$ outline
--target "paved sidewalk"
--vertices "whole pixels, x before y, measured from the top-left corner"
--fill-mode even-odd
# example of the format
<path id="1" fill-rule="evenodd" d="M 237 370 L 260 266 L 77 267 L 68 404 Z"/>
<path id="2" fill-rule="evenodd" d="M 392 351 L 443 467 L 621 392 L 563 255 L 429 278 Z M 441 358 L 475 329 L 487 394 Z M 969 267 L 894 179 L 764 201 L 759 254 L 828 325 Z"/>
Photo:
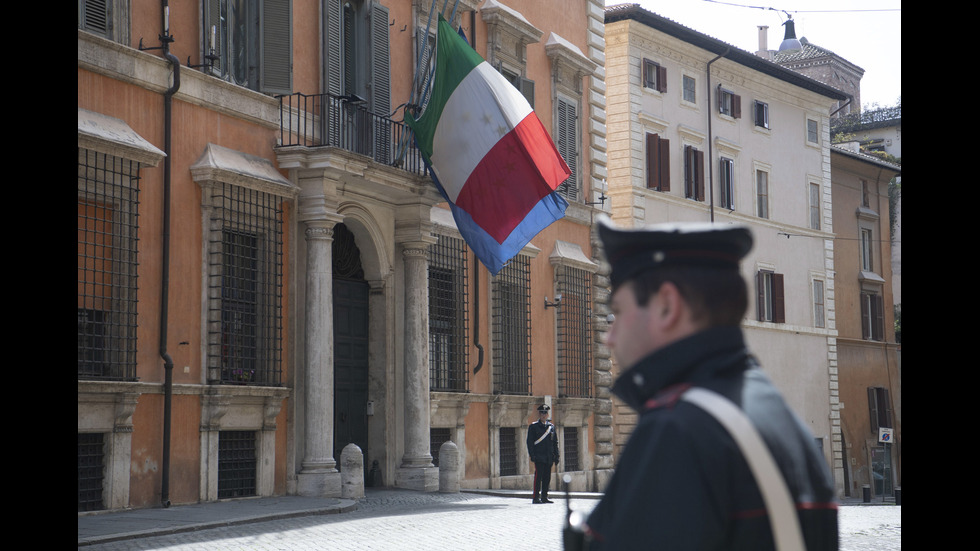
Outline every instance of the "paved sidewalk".
<path id="1" fill-rule="evenodd" d="M 173 534 L 255 522 L 314 515 L 340 514 L 364 508 L 378 508 L 390 503 L 403 501 L 407 498 L 434 502 L 459 500 L 458 494 L 424 493 L 392 488 L 368 488 L 364 499 L 317 498 L 298 496 L 284 496 L 227 500 L 215 502 L 119 511 L 84 513 L 78 515 L 78 547 L 110 542 Z M 462 490 L 462 493 L 531 499 L 531 492 L 519 490 Z M 894 501 L 873 500 L 864 504 L 861 499 L 846 498 L 841 502 L 841 506 L 876 505 L 894 506 Z M 575 499 L 600 499 L 601 493 L 572 492 L 571 497 Z M 552 492 L 551 498 L 560 504 L 564 499 L 564 493 Z"/>

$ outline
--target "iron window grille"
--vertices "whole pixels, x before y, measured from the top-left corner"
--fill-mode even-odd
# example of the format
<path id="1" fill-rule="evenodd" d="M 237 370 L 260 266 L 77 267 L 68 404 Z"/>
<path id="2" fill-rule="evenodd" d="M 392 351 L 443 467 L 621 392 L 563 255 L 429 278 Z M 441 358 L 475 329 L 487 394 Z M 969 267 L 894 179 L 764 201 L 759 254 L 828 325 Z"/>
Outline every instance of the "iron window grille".
<path id="1" fill-rule="evenodd" d="M 493 352 L 493 392 L 499 394 L 529 395 L 531 387 L 530 306 L 530 262 L 527 256 L 517 255 L 493 278 L 492 336 Z"/>
<path id="2" fill-rule="evenodd" d="M 208 364 L 210 381 L 226 384 L 257 384 L 275 386 L 281 384 L 283 244 L 281 199 L 275 195 L 228 184 L 216 184 L 212 196 L 213 206 L 209 247 Z"/>
<path id="3" fill-rule="evenodd" d="M 88 150 L 78 149 L 78 308 L 78 379 L 119 380 L 136 380 L 137 324 L 138 221 L 140 163 Z"/>
<path id="4" fill-rule="evenodd" d="M 467 371 L 468 359 L 467 263 L 466 244 L 461 238 L 438 236 L 438 241 L 430 247 L 429 280 L 429 345 L 430 367 L 430 391 L 469 392 Z"/>
<path id="5" fill-rule="evenodd" d="M 78 441 L 77 461 L 78 473 L 78 512 L 100 510 L 104 509 L 103 489 L 105 466 L 105 442 L 104 433 L 77 433 Z"/>
<path id="6" fill-rule="evenodd" d="M 218 499 L 255 496 L 257 473 L 256 435 L 255 431 L 219 431 L 218 470 Z"/>
<path id="7" fill-rule="evenodd" d="M 564 472 L 580 470 L 578 458 L 579 440 L 579 432 L 578 427 L 564 427 L 563 432 L 564 437 L 563 446 Z"/>
<path id="8" fill-rule="evenodd" d="M 559 385 L 559 397 L 591 397 L 592 391 L 591 377 L 592 367 L 592 310 L 591 305 L 592 273 L 582 269 L 559 265 L 556 269 L 557 281 L 557 292 L 562 296 L 561 307 L 557 309 L 557 350 Z"/>
<path id="9" fill-rule="evenodd" d="M 435 467 L 439 467 L 439 456 L 441 446 L 446 442 L 451 440 L 451 428 L 434 428 L 430 428 L 430 454 Z"/>
<path id="10" fill-rule="evenodd" d="M 517 459 L 517 444 L 516 429 L 513 427 L 500 427 L 499 432 L 499 450 L 500 468 L 499 472 L 500 476 L 512 476 L 518 474 Z"/>

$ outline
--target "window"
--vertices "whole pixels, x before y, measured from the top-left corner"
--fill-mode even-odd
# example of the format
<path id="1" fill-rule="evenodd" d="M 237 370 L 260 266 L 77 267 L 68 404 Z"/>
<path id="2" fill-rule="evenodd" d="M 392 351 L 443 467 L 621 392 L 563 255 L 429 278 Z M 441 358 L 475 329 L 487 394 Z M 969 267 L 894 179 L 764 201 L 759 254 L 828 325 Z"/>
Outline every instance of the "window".
<path id="1" fill-rule="evenodd" d="M 534 100 L 535 82 L 526 78 L 519 74 L 506 68 L 502 67 L 498 71 L 517 89 L 518 89 L 528 102 L 532 109 L 534 108 Z"/>
<path id="2" fill-rule="evenodd" d="M 868 387 L 868 396 L 870 419 L 870 427 L 872 435 L 877 436 L 879 428 L 892 428 L 890 400 L 888 389 L 883 387 Z"/>
<path id="3" fill-rule="evenodd" d="M 493 393 L 529 395 L 531 386 L 530 309 L 530 262 L 528 257 L 519 254 L 506 264 L 493 279 L 492 287 L 493 299 L 492 311 L 493 319 Z"/>
<path id="4" fill-rule="evenodd" d="M 820 186 L 816 183 L 809 183 L 809 201 L 810 223 L 810 228 L 817 230 L 821 229 L 820 208 Z"/>
<path id="5" fill-rule="evenodd" d="M 871 291 L 861 292 L 862 339 L 866 340 L 881 341 L 884 337 L 884 313 L 883 298 L 879 292 Z"/>
<path id="6" fill-rule="evenodd" d="M 122 44 L 129 45 L 130 25 L 130 2 L 126 0 L 78 0 L 78 28 L 82 30 Z"/>
<path id="7" fill-rule="evenodd" d="M 559 96 L 557 100 L 556 146 L 571 171 L 569 177 L 557 187 L 556 191 L 571 202 L 579 199 L 578 176 L 578 126 L 577 105 Z"/>
<path id="8" fill-rule="evenodd" d="M 769 123 L 769 107 L 767 103 L 756 100 L 754 103 L 755 125 L 757 127 L 768 129 L 770 128 Z"/>
<path id="9" fill-rule="evenodd" d="M 257 465 L 256 442 L 256 431 L 219 431 L 218 446 L 218 499 L 256 496 Z"/>
<path id="10" fill-rule="evenodd" d="M 861 186 L 861 203 L 862 207 L 870 208 L 870 195 L 869 184 L 867 180 L 861 178 L 860 182 Z"/>
<path id="11" fill-rule="evenodd" d="M 500 427 L 499 432 L 499 459 L 500 463 L 499 476 L 512 476 L 518 474 L 517 451 L 518 447 L 517 438 L 517 433 L 515 427 Z"/>
<path id="12" fill-rule="evenodd" d="M 646 188 L 661 191 L 670 191 L 669 174 L 669 140 L 661 137 L 657 134 L 646 133 L 646 160 L 647 164 L 646 171 Z"/>
<path id="13" fill-rule="evenodd" d="M 292 73 L 291 0 L 227 0 L 220 2 L 204 2 L 202 52 L 213 51 L 217 58 L 210 70 L 217 76 L 240 86 L 270 94 L 287 94 L 292 92 Z"/>
<path id="14" fill-rule="evenodd" d="M 807 126 L 807 142 L 813 144 L 819 144 L 819 133 L 817 121 L 813 119 L 808 118 L 806 122 Z"/>
<path id="15" fill-rule="evenodd" d="M 734 211 L 734 160 L 722 157 L 720 161 L 720 206 Z"/>
<path id="16" fill-rule="evenodd" d="M 718 105 L 719 113 L 737 119 L 741 117 L 741 100 L 740 96 L 729 90 L 722 88 L 719 84 L 718 91 Z"/>
<path id="17" fill-rule="evenodd" d="M 653 61 L 647 59 L 643 59 L 642 66 L 642 77 L 643 87 L 655 90 L 662 93 L 667 91 L 666 72 L 666 68 Z"/>
<path id="18" fill-rule="evenodd" d="M 78 354 L 77 377 L 83 379 L 134 380 L 136 376 L 137 330 L 138 323 L 137 300 L 138 236 L 140 163 L 93 151 L 78 148 L 77 209 L 77 277 Z"/>
<path id="19" fill-rule="evenodd" d="M 564 462 L 564 472 L 580 470 L 578 457 L 579 453 L 579 427 L 566 427 L 562 429 L 563 435 L 562 457 Z"/>
<path id="20" fill-rule="evenodd" d="M 208 255 L 209 284 L 208 317 L 208 363 L 210 381 L 228 384 L 250 384 L 279 385 L 281 381 L 283 252 L 283 215 L 281 199 L 272 194 L 224 183 L 217 183 L 212 190 Z"/>
<path id="21" fill-rule="evenodd" d="M 105 508 L 103 493 L 105 473 L 105 433 L 77 433 L 78 446 L 77 451 L 78 508 L 78 512 L 100 510 Z"/>
<path id="22" fill-rule="evenodd" d="M 439 459 L 441 446 L 446 442 L 451 440 L 451 428 L 440 428 L 432 427 L 430 430 L 430 453 L 434 467 L 439 467 Z"/>
<path id="23" fill-rule="evenodd" d="M 761 218 L 769 218 L 769 172 L 762 170 L 756 170 L 756 196 L 757 216 Z"/>
<path id="24" fill-rule="evenodd" d="M 785 323 L 785 308 L 783 274 L 776 273 L 768 270 L 760 270 L 757 274 L 757 299 L 758 321 L 780 323 Z"/>
<path id="25" fill-rule="evenodd" d="M 872 272 L 874 271 L 873 255 L 873 233 L 872 229 L 862 228 L 860 230 L 860 255 L 861 267 L 863 271 Z"/>
<path id="26" fill-rule="evenodd" d="M 824 286 L 824 280 L 814 279 L 813 282 L 813 296 L 814 326 L 820 328 L 825 327 L 825 309 Z"/>
<path id="27" fill-rule="evenodd" d="M 430 391 L 468 392 L 467 367 L 468 363 L 467 320 L 467 249 L 463 239 L 440 235 L 436 244 L 430 246 L 429 279 L 429 331 Z"/>
<path id="28" fill-rule="evenodd" d="M 592 274 L 583 269 L 560 265 L 555 267 L 557 280 L 556 291 L 562 295 L 560 306 L 557 310 L 557 344 L 559 387 L 559 397 L 591 397 L 592 347 L 593 338 L 591 298 L 592 294 Z"/>
<path id="29" fill-rule="evenodd" d="M 704 153 L 691 146 L 685 146 L 684 151 L 685 185 L 685 197 L 699 201 L 704 201 Z"/>
<path id="30" fill-rule="evenodd" d="M 683 93 L 683 100 L 690 103 L 696 103 L 696 79 L 685 74 L 682 79 Z"/>

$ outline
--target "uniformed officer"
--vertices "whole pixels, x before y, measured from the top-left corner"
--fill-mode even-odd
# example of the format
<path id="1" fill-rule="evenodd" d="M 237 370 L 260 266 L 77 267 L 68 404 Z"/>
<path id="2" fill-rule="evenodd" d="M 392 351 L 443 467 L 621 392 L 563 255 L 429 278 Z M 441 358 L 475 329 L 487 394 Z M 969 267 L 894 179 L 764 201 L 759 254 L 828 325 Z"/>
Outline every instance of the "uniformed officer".
<path id="1" fill-rule="evenodd" d="M 742 411 L 760 435 L 790 493 L 786 502 L 795 504 L 795 511 L 785 518 L 797 519 L 807 551 L 838 550 L 837 510 L 833 480 L 811 433 L 791 410 L 747 349 L 740 326 L 748 306 L 747 290 L 738 265 L 753 245 L 748 227 L 725 224 L 662 225 L 638 229 L 617 229 L 605 218 L 599 221 L 599 233 L 610 267 L 612 324 L 606 339 L 622 372 L 611 390 L 638 413 L 637 423 L 600 501 L 586 521 L 590 549 L 748 550 L 763 551 L 775 549 L 770 514 L 744 456 L 728 430 L 704 409 L 681 397 L 693 386 L 722 395 Z"/>
<path id="2" fill-rule="evenodd" d="M 543 404 L 537 408 L 538 414 L 538 420 L 528 426 L 527 444 L 530 460 L 535 464 L 535 472 L 532 503 L 554 503 L 548 499 L 552 464 L 559 465 L 559 455 L 557 430 L 554 424 L 549 421 L 550 406 Z"/>

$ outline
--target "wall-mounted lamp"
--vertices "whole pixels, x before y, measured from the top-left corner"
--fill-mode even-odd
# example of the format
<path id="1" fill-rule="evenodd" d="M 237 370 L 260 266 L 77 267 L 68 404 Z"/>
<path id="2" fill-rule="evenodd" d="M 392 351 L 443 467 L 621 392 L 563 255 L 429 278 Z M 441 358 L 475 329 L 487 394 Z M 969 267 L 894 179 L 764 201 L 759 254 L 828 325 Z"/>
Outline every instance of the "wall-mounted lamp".
<path id="1" fill-rule="evenodd" d="M 583 204 L 590 205 L 595 205 L 597 204 L 604 205 L 604 202 L 608 197 L 604 195 L 605 194 L 601 192 L 599 198 L 598 196 L 599 201 L 593 202 L 589 202 L 587 201 Z"/>
<path id="2" fill-rule="evenodd" d="M 216 26 L 212 24 L 209 42 L 209 53 L 203 56 L 207 60 L 205 63 L 197 65 L 192 65 L 190 62 L 190 56 L 188 56 L 187 66 L 190 68 L 207 67 L 213 69 L 214 64 L 220 57 L 215 53 L 216 39 Z"/>
<path id="3" fill-rule="evenodd" d="M 555 295 L 555 301 L 549 303 L 547 295 L 544 299 L 544 304 L 546 309 L 550 307 L 560 307 L 562 296 L 560 293 Z"/>

